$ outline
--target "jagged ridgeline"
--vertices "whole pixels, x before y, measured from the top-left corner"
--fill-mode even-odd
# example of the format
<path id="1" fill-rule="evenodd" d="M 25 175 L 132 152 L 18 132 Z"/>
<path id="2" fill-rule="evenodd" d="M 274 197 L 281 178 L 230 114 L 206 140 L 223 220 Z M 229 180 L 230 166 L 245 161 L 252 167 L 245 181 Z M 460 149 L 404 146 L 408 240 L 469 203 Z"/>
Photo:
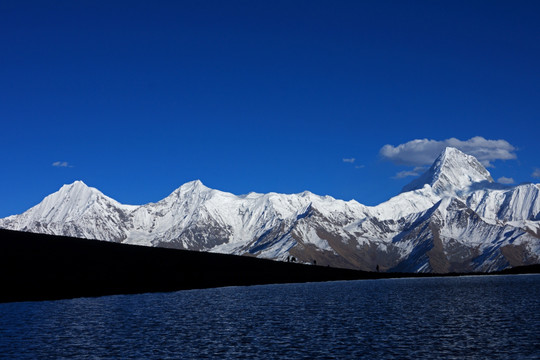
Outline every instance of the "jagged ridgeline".
<path id="1" fill-rule="evenodd" d="M 138 206 L 123 205 L 80 181 L 65 186 L 22 214 L 0 219 L 0 228 L 101 240 L 122 243 L 254 256 L 285 261 L 292 257 L 302 262 L 373 271 L 378 267 L 381 271 L 440 272 L 496 271 L 510 267 L 540 263 L 540 184 L 529 184 L 507 187 L 494 183 L 488 171 L 473 157 L 453 148 L 446 148 L 428 171 L 403 189 L 402 193 L 377 206 L 365 206 L 353 200 L 348 202 L 306 192 L 298 194 L 254 193 L 239 196 L 205 187 L 200 181 L 187 182 L 160 202 Z"/>

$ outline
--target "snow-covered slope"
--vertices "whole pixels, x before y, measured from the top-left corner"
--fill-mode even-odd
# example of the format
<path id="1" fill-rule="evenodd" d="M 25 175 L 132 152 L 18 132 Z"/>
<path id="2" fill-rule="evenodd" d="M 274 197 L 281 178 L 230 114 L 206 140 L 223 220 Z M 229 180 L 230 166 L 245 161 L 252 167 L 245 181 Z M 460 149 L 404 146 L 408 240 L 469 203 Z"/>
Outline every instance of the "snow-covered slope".
<path id="1" fill-rule="evenodd" d="M 533 184 L 505 187 L 494 183 L 488 171 L 473 157 L 448 147 L 428 171 L 404 188 L 403 192 L 378 206 L 367 207 L 355 201 L 345 201 L 305 192 L 299 194 L 255 193 L 240 196 L 208 188 L 198 180 L 186 183 L 159 202 L 139 206 L 123 205 L 79 181 L 63 187 L 23 214 L 0 219 L 0 228 L 66 235 L 133 244 L 250 255 L 282 260 L 292 256 L 303 262 L 314 262 L 318 264 L 372 270 L 379 264 L 381 270 L 426 271 L 432 272 L 496 270 L 506 267 L 540 262 L 540 186 Z"/>
<path id="2" fill-rule="evenodd" d="M 322 197 L 306 192 L 294 195 L 289 195 L 272 193 L 266 194 L 251 193 L 247 195 L 239 196 L 207 188 L 198 180 L 183 185 L 166 198 L 157 203 L 140 206 L 132 212 L 132 230 L 128 232 L 125 242 L 144 245 L 163 246 L 171 246 L 188 249 L 209 250 L 231 253 L 244 253 L 250 251 L 250 246 L 260 242 L 261 236 L 277 228 L 288 228 L 311 207 L 320 207 L 330 217 L 348 216 L 349 220 L 364 216 L 363 211 L 365 207 L 354 201 L 348 202 L 336 200 L 330 197 Z"/>
<path id="3" fill-rule="evenodd" d="M 513 222 L 527 221 L 534 222 L 540 221 L 540 184 L 523 184 L 511 188 L 503 189 L 483 189 L 472 192 L 466 199 L 467 205 L 480 214 L 484 219 L 492 221 Z"/>
<path id="4" fill-rule="evenodd" d="M 429 272 L 494 271 L 507 267 L 509 264 L 513 266 L 522 265 L 522 261 L 526 263 L 535 263 L 539 261 L 540 247 L 540 242 L 538 238 L 519 228 L 503 223 L 492 224 L 485 221 L 475 212 L 468 207 L 461 199 L 454 197 L 446 197 L 429 210 L 424 213 L 415 224 L 398 235 L 399 242 L 404 246 L 410 249 L 405 260 L 395 267 L 394 270 Z M 419 252 L 418 249 L 427 249 Z"/>
<path id="5" fill-rule="evenodd" d="M 127 229 L 126 221 L 129 217 L 130 212 L 137 207 L 127 205 L 123 205 L 103 194 L 97 189 L 89 187 L 81 181 L 77 181 L 69 185 L 62 186 L 60 190 L 46 197 L 42 202 L 20 215 L 11 216 L 0 220 L 0 227 L 16 230 L 72 236 L 78 237 L 121 241 L 125 236 Z"/>

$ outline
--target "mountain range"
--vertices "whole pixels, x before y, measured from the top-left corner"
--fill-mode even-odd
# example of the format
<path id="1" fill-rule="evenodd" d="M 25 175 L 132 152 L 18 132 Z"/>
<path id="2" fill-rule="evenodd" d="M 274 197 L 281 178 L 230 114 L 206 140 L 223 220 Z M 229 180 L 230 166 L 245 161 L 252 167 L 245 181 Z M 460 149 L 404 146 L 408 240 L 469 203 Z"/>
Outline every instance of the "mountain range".
<path id="1" fill-rule="evenodd" d="M 208 188 L 198 180 L 186 183 L 158 202 L 138 206 L 122 204 L 80 181 L 64 186 L 24 213 L 0 219 L 0 228 L 31 232 L 70 236 L 121 243 L 253 256 L 284 261 L 293 257 L 300 262 L 364 270 L 447 273 L 452 272 L 496 271 L 510 267 L 540 263 L 540 184 L 525 184 L 510 186 L 495 183 L 490 174 L 476 158 L 451 147 L 445 149 L 426 172 L 406 186 L 400 194 L 377 206 L 366 206 L 354 201 L 337 200 L 329 196 L 319 196 L 307 191 L 299 194 L 257 193 L 237 195 Z"/>

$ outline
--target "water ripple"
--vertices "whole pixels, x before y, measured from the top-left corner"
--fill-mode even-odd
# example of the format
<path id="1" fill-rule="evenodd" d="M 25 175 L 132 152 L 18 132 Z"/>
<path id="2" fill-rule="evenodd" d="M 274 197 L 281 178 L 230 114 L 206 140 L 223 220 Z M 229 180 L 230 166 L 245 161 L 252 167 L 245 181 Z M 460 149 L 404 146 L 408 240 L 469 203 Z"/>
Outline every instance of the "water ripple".
<path id="1" fill-rule="evenodd" d="M 415 358 L 444 359 L 536 359 L 540 357 L 540 314 L 540 275 L 452 278 L 381 280 L 239 287 L 185 291 L 173 293 L 114 296 L 56 301 L 0 304 L 0 359 L 69 359 L 277 359 L 392 359 Z"/>

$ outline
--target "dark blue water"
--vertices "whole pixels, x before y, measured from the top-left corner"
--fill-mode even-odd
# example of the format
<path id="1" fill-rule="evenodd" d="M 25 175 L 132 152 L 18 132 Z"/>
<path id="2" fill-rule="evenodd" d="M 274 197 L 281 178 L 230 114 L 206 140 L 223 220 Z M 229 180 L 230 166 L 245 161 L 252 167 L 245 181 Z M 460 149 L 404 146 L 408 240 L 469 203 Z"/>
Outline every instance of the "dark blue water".
<path id="1" fill-rule="evenodd" d="M 451 278 L 379 280 L 239 287 L 185 291 L 173 293 L 133 295 L 40 302 L 0 304 L 0 357 L 8 359 L 114 358 L 183 359 L 195 358 L 230 359 L 236 358 L 257 359 L 404 359 L 540 359 L 540 275 L 517 276 L 487 276 Z"/>

